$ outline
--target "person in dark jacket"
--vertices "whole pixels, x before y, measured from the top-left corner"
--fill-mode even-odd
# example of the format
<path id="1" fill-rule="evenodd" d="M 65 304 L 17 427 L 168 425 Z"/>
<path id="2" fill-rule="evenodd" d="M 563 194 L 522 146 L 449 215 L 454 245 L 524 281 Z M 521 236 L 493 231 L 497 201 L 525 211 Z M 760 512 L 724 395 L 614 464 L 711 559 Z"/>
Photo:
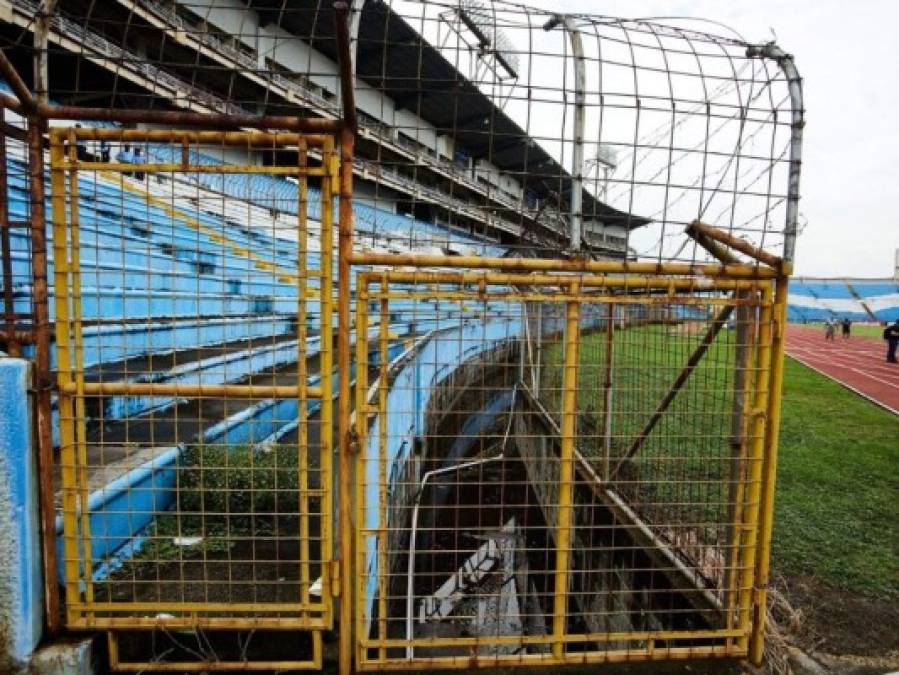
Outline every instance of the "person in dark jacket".
<path id="1" fill-rule="evenodd" d="M 886 327 L 883 332 L 883 337 L 887 342 L 888 348 L 886 361 L 890 363 L 897 363 L 897 347 L 899 347 L 899 318 L 893 324 Z"/>
<path id="2" fill-rule="evenodd" d="M 849 339 L 851 330 L 851 322 L 848 318 L 844 317 L 841 322 L 841 330 L 843 339 Z"/>

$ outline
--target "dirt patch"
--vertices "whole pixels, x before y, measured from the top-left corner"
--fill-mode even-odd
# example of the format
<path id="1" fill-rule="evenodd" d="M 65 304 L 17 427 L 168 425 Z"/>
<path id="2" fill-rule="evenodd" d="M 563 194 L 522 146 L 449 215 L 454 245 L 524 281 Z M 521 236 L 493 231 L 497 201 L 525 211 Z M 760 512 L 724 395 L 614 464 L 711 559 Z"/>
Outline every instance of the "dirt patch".
<path id="1" fill-rule="evenodd" d="M 803 575 L 779 580 L 777 585 L 793 607 L 801 613 L 799 624 L 792 638 L 798 646 L 814 655 L 821 654 L 840 655 L 839 661 L 848 664 L 854 662 L 861 666 L 870 663 L 878 664 L 873 672 L 899 668 L 899 606 L 896 601 L 884 598 L 874 599 L 841 589 L 813 577 Z M 840 667 L 836 672 L 851 672 Z"/>

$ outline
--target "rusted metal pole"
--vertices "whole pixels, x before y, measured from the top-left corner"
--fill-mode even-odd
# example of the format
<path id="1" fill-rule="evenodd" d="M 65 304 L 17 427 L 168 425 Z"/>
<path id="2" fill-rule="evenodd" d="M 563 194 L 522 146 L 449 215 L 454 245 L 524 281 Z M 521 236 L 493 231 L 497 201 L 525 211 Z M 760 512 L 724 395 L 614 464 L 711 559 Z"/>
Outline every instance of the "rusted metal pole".
<path id="1" fill-rule="evenodd" d="M 716 337 L 727 321 L 734 309 L 734 305 L 727 305 L 720 310 L 707 330 L 699 344 L 689 358 L 687 363 L 660 402 L 650 418 L 638 434 L 625 454 L 616 465 L 609 476 L 609 480 L 613 479 L 618 473 L 624 464 L 638 452 L 676 396 L 686 383 Z"/>
<path id="2" fill-rule="evenodd" d="M 350 334 L 352 329 L 350 311 L 350 282 L 353 227 L 352 193 L 353 185 L 353 157 L 356 128 L 354 92 L 354 77 L 350 47 L 347 4 L 343 2 L 334 2 L 335 22 L 340 69 L 343 118 L 340 133 L 340 187 L 338 246 L 338 389 L 339 507 L 340 556 L 339 673 L 346 675 L 353 672 L 356 643 L 353 618 L 355 570 L 353 507 L 354 484 L 352 472 L 354 468 L 352 431 L 350 427 L 351 392 L 350 371 Z"/>
<path id="3" fill-rule="evenodd" d="M 354 134 L 357 128 L 357 121 L 354 92 L 354 75 L 349 24 L 349 9 L 347 3 L 338 1 L 334 3 L 336 27 L 336 37 L 340 64 L 341 92 L 343 123 L 342 127 L 350 129 Z"/>
<path id="4" fill-rule="evenodd" d="M 692 232 L 730 247 L 745 254 L 750 257 L 779 271 L 784 263 L 783 259 L 763 249 L 718 228 L 694 220 L 688 227 L 688 233 Z"/>
<path id="5" fill-rule="evenodd" d="M 8 108 L 27 114 L 34 114 L 37 110 L 37 105 L 29 89 L 20 76 L 16 69 L 2 50 L 0 50 L 0 72 L 6 80 L 18 99 L 3 95 L 3 105 Z"/>
<path id="6" fill-rule="evenodd" d="M 4 322 L 3 341 L 6 345 L 7 352 L 12 356 L 21 356 L 20 343 L 16 338 L 16 320 L 13 291 L 12 252 L 9 225 L 6 143 L 6 135 L 0 135 L 0 254 L 2 261 L 3 298 L 4 306 Z M 0 125 L 4 124 L 5 109 L 0 105 Z"/>
<path id="7" fill-rule="evenodd" d="M 59 629 L 59 602 L 57 580 L 52 432 L 51 427 L 51 388 L 53 382 L 50 369 L 50 331 L 46 226 L 43 139 L 44 120 L 33 116 L 28 122 L 28 157 L 30 180 L 30 209 L 31 221 L 33 326 L 35 339 L 34 377 L 40 502 L 43 550 L 46 622 L 48 630 L 52 633 Z"/>
<path id="8" fill-rule="evenodd" d="M 44 0 L 40 4 L 34 19 L 33 30 L 34 62 L 33 78 L 35 99 L 37 104 L 47 104 L 49 100 L 49 83 L 48 56 L 50 21 L 56 6 L 56 0 Z"/>

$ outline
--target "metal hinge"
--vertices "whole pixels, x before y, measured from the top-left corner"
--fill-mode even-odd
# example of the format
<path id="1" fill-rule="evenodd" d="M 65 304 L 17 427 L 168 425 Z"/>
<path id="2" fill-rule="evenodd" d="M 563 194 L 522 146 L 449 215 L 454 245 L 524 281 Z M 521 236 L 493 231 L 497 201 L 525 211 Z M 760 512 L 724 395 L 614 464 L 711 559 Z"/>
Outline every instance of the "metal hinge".
<path id="1" fill-rule="evenodd" d="M 340 560 L 335 559 L 330 562 L 329 578 L 331 594 L 335 598 L 340 596 Z"/>

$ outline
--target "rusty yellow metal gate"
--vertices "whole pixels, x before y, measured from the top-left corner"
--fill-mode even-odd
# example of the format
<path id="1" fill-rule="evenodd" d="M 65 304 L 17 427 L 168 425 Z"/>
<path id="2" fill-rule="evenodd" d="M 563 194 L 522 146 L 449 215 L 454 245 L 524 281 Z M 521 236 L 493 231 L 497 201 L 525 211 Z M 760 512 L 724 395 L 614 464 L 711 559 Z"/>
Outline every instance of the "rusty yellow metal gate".
<path id="1" fill-rule="evenodd" d="M 374 338 L 370 345 L 357 341 L 353 442 L 355 462 L 354 652 L 357 669 L 391 671 L 745 657 L 761 643 L 780 373 L 783 296 L 774 295 L 779 271 L 757 265 L 657 266 L 611 262 L 393 256 L 360 252 L 353 256 L 356 272 L 355 330 Z"/>
<path id="2" fill-rule="evenodd" d="M 779 406 L 785 278 L 780 262 L 751 249 L 761 264 L 739 264 L 721 247 L 742 245 L 706 224 L 693 227 L 722 263 L 702 265 L 390 254 L 352 251 L 352 149 L 345 137 L 341 165 L 332 135 L 68 128 L 51 130 L 55 359 L 58 376 L 60 557 L 68 627 L 108 631 L 111 665 L 118 670 L 317 669 L 323 664 L 322 632 L 335 626 L 334 598 L 340 595 L 341 669 L 388 671 L 748 656 L 761 648 Z M 244 183 L 270 174 L 296 180 L 293 191 L 244 198 Z M 165 635 L 175 646 L 148 659 L 139 632 Z M 293 637 L 249 647 L 253 635 L 268 630 Z M 238 634 L 236 651 L 219 651 L 215 634 Z M 334 249 L 334 205 L 341 196 L 339 254 Z M 197 637 L 197 649 L 179 642 L 179 630 Z M 340 479 L 340 520 L 335 510 L 334 477 Z M 346 429 L 335 448 L 333 429 Z"/>
<path id="3" fill-rule="evenodd" d="M 50 131 L 54 269 L 55 353 L 58 376 L 60 555 L 68 627 L 109 630 L 112 667 L 135 671 L 161 666 L 134 660 L 118 637 L 122 631 L 299 631 L 307 637 L 293 650 L 248 657 L 245 649 L 233 659 L 201 649 L 201 657 L 216 667 L 319 668 L 322 660 L 321 632 L 332 627 L 333 553 L 332 501 L 333 339 L 333 215 L 338 169 L 333 136 L 277 133 L 65 128 Z M 274 194 L 262 201 L 242 200 L 241 186 L 270 174 L 296 180 L 296 194 Z M 179 666 L 177 653 L 162 659 L 169 670 Z M 269 157 L 265 166 L 239 157 Z"/>

